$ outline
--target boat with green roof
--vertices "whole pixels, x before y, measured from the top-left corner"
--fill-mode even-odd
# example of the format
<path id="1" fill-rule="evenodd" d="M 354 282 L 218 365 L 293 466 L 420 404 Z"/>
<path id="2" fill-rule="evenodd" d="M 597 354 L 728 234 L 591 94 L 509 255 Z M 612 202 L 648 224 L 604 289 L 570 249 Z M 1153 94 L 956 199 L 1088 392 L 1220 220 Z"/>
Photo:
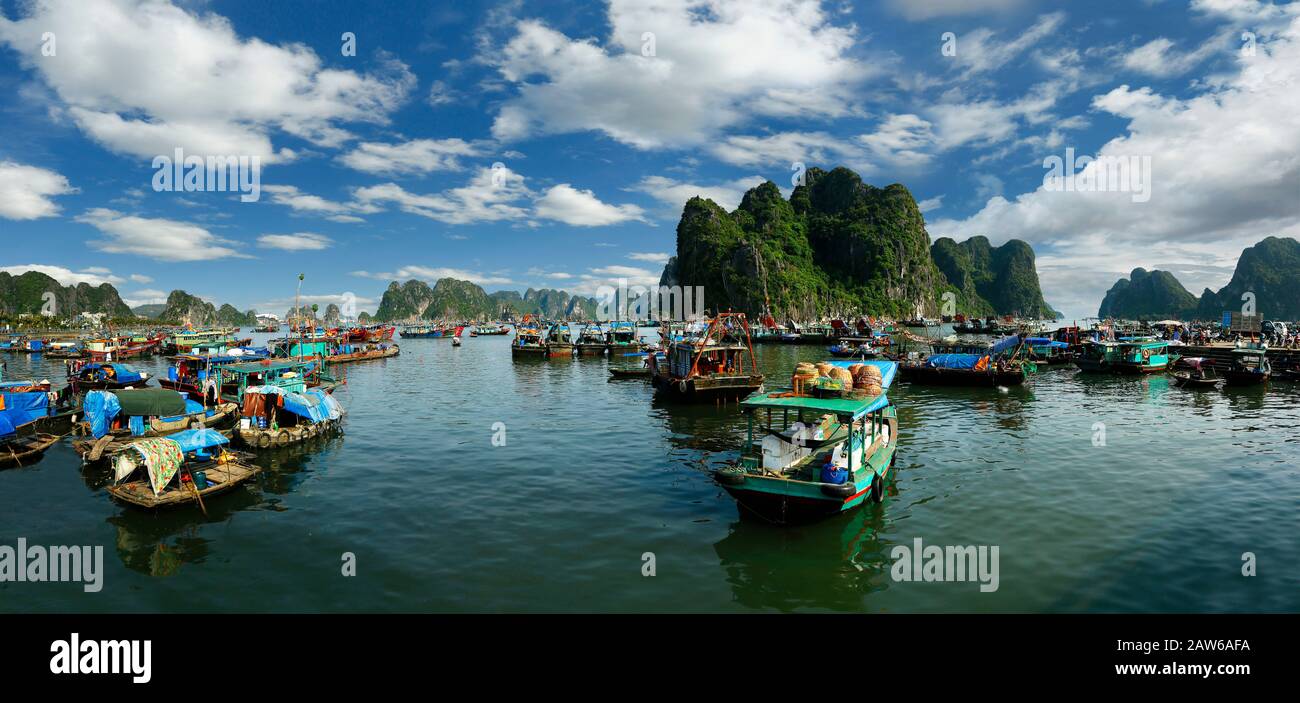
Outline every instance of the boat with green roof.
<path id="1" fill-rule="evenodd" d="M 811 392 L 806 394 L 784 389 L 756 393 L 743 400 L 740 407 L 747 417 L 747 434 L 739 462 L 713 472 L 714 478 L 736 501 L 742 513 L 778 524 L 805 522 L 853 510 L 868 501 L 882 503 L 888 474 L 895 461 L 898 433 L 897 411 L 886 392 L 897 372 L 897 363 L 889 361 L 861 362 L 879 368 L 881 376 L 879 395 L 862 397 Z M 830 361 L 830 365 L 849 368 L 858 362 Z"/>

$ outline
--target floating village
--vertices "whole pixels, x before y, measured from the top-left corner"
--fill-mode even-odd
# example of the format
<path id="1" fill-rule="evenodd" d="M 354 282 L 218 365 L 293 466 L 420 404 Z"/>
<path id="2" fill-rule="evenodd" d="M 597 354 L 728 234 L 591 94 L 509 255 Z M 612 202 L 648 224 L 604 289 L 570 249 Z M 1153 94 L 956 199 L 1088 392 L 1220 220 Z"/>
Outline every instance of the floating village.
<path id="1" fill-rule="evenodd" d="M 11 332 L 0 341 L 0 355 L 39 355 L 63 363 L 64 378 L 10 378 L 0 362 L 0 468 L 35 467 L 49 448 L 64 441 L 81 457 L 85 473 L 98 475 L 111 499 L 142 510 L 189 509 L 207 514 L 210 503 L 259 479 L 259 453 L 346 431 L 348 411 L 333 393 L 346 383 L 345 365 L 390 359 L 402 353 L 398 340 L 431 340 L 456 347 L 481 337 L 510 336 L 509 355 L 515 363 L 581 363 L 590 357 L 608 360 L 608 382 L 648 384 L 648 392 L 671 404 L 703 404 L 744 416 L 745 434 L 733 438 L 737 459 L 711 471 L 712 479 L 734 499 L 740 513 L 778 524 L 816 520 L 884 500 L 900 446 L 900 413 L 888 394 L 893 383 L 974 387 L 996 395 L 1046 374 L 1168 374 L 1173 385 L 1189 393 L 1211 393 L 1223 387 L 1300 383 L 1300 337 L 1286 323 L 1230 312 L 1217 322 L 1095 320 L 1067 325 L 1002 316 L 891 320 L 866 316 L 805 323 L 722 311 L 690 321 L 617 321 L 545 320 L 533 315 L 499 321 L 321 326 L 306 318 L 251 329 L 273 337 L 258 346 L 241 328 L 179 328 Z M 799 345 L 798 362 L 778 379 L 760 373 L 757 358 L 765 345 Z M 132 363 L 148 356 L 166 357 L 166 373 L 155 378 Z"/>

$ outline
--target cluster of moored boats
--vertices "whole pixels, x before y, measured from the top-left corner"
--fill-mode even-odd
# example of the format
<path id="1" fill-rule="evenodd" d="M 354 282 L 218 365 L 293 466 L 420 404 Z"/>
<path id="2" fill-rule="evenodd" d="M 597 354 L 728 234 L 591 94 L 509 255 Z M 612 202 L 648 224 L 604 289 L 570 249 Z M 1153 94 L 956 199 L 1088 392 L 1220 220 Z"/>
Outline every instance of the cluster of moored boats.
<path id="1" fill-rule="evenodd" d="M 338 432 L 346 412 L 332 391 L 342 383 L 330 370 L 337 364 L 388 358 L 399 353 L 392 326 L 378 325 L 327 329 L 300 326 L 258 348 L 229 329 L 164 331 L 137 335 L 92 336 L 66 341 L 12 337 L 6 351 L 65 358 L 66 384 L 57 390 L 50 381 L 15 380 L 4 378 L 5 365 L 0 364 L 0 469 L 37 463 L 46 451 L 67 436 L 88 470 L 109 472 L 108 493 L 116 500 L 146 509 L 198 504 L 206 513 L 205 499 L 251 480 L 261 470 L 255 463 L 256 451 L 297 445 Z M 154 378 L 124 360 L 150 354 L 167 354 L 170 362 L 164 377 Z M 140 336 L 147 341 L 143 350 L 134 341 Z"/>

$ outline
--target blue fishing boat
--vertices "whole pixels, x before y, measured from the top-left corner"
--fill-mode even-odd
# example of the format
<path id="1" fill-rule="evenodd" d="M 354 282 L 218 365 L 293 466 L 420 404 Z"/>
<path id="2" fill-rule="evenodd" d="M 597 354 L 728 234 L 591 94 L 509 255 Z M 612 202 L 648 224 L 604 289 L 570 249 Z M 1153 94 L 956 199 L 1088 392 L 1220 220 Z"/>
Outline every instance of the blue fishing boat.
<path id="1" fill-rule="evenodd" d="M 1167 342 L 1148 337 L 1126 337 L 1121 339 L 1116 346 L 1114 358 L 1110 361 L 1110 370 L 1117 373 L 1128 374 L 1141 374 L 1165 371 L 1170 362 Z"/>
<path id="2" fill-rule="evenodd" d="M 49 384 L 30 381 L 3 381 L 3 364 L 0 364 L 0 469 L 25 466 L 36 463 L 47 449 L 55 444 L 70 428 L 75 409 L 71 411 L 60 411 L 52 400 Z"/>
<path id="3" fill-rule="evenodd" d="M 747 434 L 739 462 L 714 472 L 715 480 L 735 499 L 742 513 L 780 524 L 809 521 L 853 510 L 868 501 L 882 503 L 885 493 L 885 482 L 896 455 L 898 432 L 897 412 L 886 393 L 898 369 L 892 361 L 860 362 L 880 370 L 879 395 L 870 396 L 816 393 L 806 388 L 782 389 L 756 393 L 740 403 L 747 420 Z M 830 365 L 847 368 L 859 362 L 831 361 Z"/>
<path id="4" fill-rule="evenodd" d="M 1224 375 L 1226 379 L 1226 384 L 1234 386 L 1257 385 L 1265 383 L 1269 380 L 1272 370 L 1264 348 L 1248 347 L 1233 350 L 1230 364 Z"/>

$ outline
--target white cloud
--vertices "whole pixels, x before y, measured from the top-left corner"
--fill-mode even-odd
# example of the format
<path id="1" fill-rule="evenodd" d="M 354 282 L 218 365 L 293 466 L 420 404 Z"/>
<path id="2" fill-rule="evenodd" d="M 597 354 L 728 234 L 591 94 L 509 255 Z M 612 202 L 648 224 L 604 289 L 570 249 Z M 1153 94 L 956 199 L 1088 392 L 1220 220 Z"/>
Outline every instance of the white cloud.
<path id="1" fill-rule="evenodd" d="M 152 304 L 165 304 L 168 294 L 164 291 L 153 289 L 141 289 L 123 295 L 123 302 L 130 307 L 134 308 L 141 305 Z"/>
<path id="2" fill-rule="evenodd" d="M 944 196 L 942 195 L 923 200 L 918 203 L 918 208 L 923 214 L 941 208 Z"/>
<path id="3" fill-rule="evenodd" d="M 548 189 L 535 203 L 534 213 L 539 218 L 553 220 L 575 226 L 600 226 L 617 224 L 634 220 L 643 220 L 643 210 L 634 204 L 612 205 L 600 201 L 591 190 L 578 190 L 567 184 L 559 184 Z"/>
<path id="4" fill-rule="evenodd" d="M 423 280 L 432 283 L 442 278 L 451 278 L 469 281 L 481 286 L 490 285 L 503 285 L 513 283 L 511 279 L 499 275 L 461 269 L 442 267 L 430 267 L 414 265 L 408 265 L 388 273 L 380 273 L 361 270 L 351 272 L 355 276 L 385 281 L 403 281 L 413 279 Z"/>
<path id="5" fill-rule="evenodd" d="M 662 265 L 666 264 L 671 257 L 670 253 L 650 252 L 639 252 L 629 254 L 628 258 L 635 260 Z"/>
<path id="6" fill-rule="evenodd" d="M 735 180 L 711 185 L 702 185 L 679 181 L 662 176 L 648 176 L 627 190 L 645 193 L 668 206 L 674 218 L 679 215 L 684 204 L 691 198 L 697 196 L 711 200 L 729 212 L 739 206 L 745 192 L 765 182 L 763 177 L 755 175 Z"/>
<path id="7" fill-rule="evenodd" d="M 330 238 L 319 234 L 304 232 L 289 234 L 266 234 L 258 237 L 258 242 L 260 247 L 291 251 L 323 250 L 330 247 L 333 243 Z"/>
<path id="8" fill-rule="evenodd" d="M 927 225 L 931 235 L 964 239 L 979 233 L 1000 240 L 1016 237 L 1044 247 L 1058 258 L 1040 257 L 1040 272 L 1048 301 L 1089 299 L 1094 307 L 1117 276 L 1140 265 L 1151 269 L 1153 256 L 1166 266 L 1183 265 L 1201 270 L 1228 270 L 1243 248 L 1269 235 L 1300 237 L 1300 92 L 1293 87 L 1300 83 L 1300 20 L 1293 20 L 1268 42 L 1259 44 L 1256 57 L 1236 57 L 1237 70 L 1206 85 L 1200 94 L 1184 99 L 1163 96 L 1147 88 L 1119 87 L 1092 100 L 1096 110 L 1127 121 L 1125 133 L 1105 143 L 1097 153 L 1102 156 L 1151 158 L 1150 201 L 1136 203 L 1131 192 L 1057 192 L 1041 187 L 1011 199 L 993 196 L 980 211 L 962 220 L 944 219 Z"/>
<path id="9" fill-rule="evenodd" d="M 911 21 L 924 20 L 946 16 L 973 15 L 982 15 L 992 12 L 1002 12 L 1016 9 L 1023 4 L 1023 0 L 886 0 L 889 8 L 896 13 Z"/>
<path id="10" fill-rule="evenodd" d="M 315 195 L 302 192 L 296 186 L 282 185 L 262 186 L 262 191 L 270 196 L 270 202 L 291 208 L 295 213 L 307 215 L 320 216 L 332 221 L 350 223 L 363 221 L 357 214 L 373 214 L 383 209 L 370 204 L 356 202 L 348 203 L 333 201 Z"/>
<path id="11" fill-rule="evenodd" d="M 0 161 L 0 217 L 15 220 L 28 220 L 51 216 L 59 213 L 59 207 L 50 198 L 54 196 L 69 194 L 78 192 L 63 175 L 46 169 L 21 164 L 11 161 Z"/>
<path id="12" fill-rule="evenodd" d="M 767 166 L 777 165 L 788 169 L 792 163 L 803 163 L 809 167 L 816 165 L 832 166 L 842 164 L 849 164 L 863 176 L 875 169 L 865 161 L 865 151 L 853 143 L 821 131 L 811 132 L 785 132 L 762 136 L 733 135 L 720 140 L 708 147 L 715 157 L 729 164 L 744 167 Z"/>
<path id="13" fill-rule="evenodd" d="M 852 114 L 861 83 L 875 70 L 849 56 L 855 45 L 855 29 L 833 24 L 817 0 L 661 0 L 654 2 L 611 1 L 608 12 L 609 38 L 603 45 L 591 39 L 572 39 L 533 19 L 516 23 L 513 37 L 502 47 L 486 47 L 480 57 L 518 90 L 497 112 L 491 133 L 501 140 L 516 140 L 539 134 L 596 131 L 640 149 L 703 144 L 723 129 L 748 122 L 755 116 L 839 117 Z M 648 31 L 655 36 L 654 56 L 643 56 L 643 36 Z"/>
<path id="14" fill-rule="evenodd" d="M 153 282 L 153 278 L 149 276 L 141 274 L 132 274 L 128 277 L 130 281 L 140 284 L 147 284 Z"/>
<path id="15" fill-rule="evenodd" d="M 990 72 L 1001 68 L 1044 39 L 1058 32 L 1065 19 L 1064 13 L 1058 12 L 1041 16 L 1028 28 L 1018 33 L 1014 39 L 1004 40 L 987 28 L 981 28 L 956 35 L 956 51 L 954 56 L 950 57 L 954 66 L 960 68 L 964 77 Z"/>
<path id="16" fill-rule="evenodd" d="M 1173 41 L 1162 37 L 1150 41 L 1132 50 L 1123 56 L 1121 62 L 1124 67 L 1130 70 L 1156 77 L 1171 77 L 1186 73 L 1218 50 L 1221 43 L 1213 39 L 1204 43 L 1198 48 L 1189 52 L 1181 52 L 1175 49 Z"/>
<path id="17" fill-rule="evenodd" d="M 412 194 L 394 182 L 359 188 L 354 191 L 354 196 L 359 202 L 372 207 L 391 204 L 406 212 L 449 224 L 467 224 L 487 222 L 519 220 L 527 217 L 528 211 L 514 203 L 532 194 L 524 185 L 524 177 L 504 167 L 498 169 L 481 168 L 466 186 L 451 189 L 431 195 Z"/>
<path id="18" fill-rule="evenodd" d="M 16 51 L 25 67 L 38 73 L 62 103 L 74 123 L 93 139 L 113 151 L 148 158 L 180 147 L 190 154 L 257 155 L 266 163 L 294 156 L 290 151 L 273 148 L 270 136 L 276 129 L 321 146 L 335 146 L 352 136 L 338 125 L 350 122 L 384 123 L 415 85 L 415 78 L 401 62 L 383 58 L 380 72 L 367 74 L 325 67 L 319 57 L 304 44 L 273 45 L 260 39 L 238 37 L 230 20 L 211 12 L 192 12 L 160 0 L 44 0 L 24 7 L 28 16 L 14 21 L 0 16 L 0 39 Z M 40 55 L 44 32 L 56 34 L 59 51 L 56 61 Z"/>
<path id="19" fill-rule="evenodd" d="M 199 226 L 167 219 L 153 219 L 123 214 L 105 208 L 94 208 L 75 219 L 79 222 L 91 225 L 100 231 L 103 236 L 90 242 L 91 246 L 109 253 L 139 255 L 170 262 L 201 261 L 244 256 L 227 244 L 232 244 L 217 237 Z"/>
<path id="20" fill-rule="evenodd" d="M 370 142 L 360 143 L 351 151 L 339 157 L 339 161 L 351 168 L 368 173 L 392 176 L 401 175 L 422 174 L 442 170 L 459 170 L 461 166 L 459 157 L 477 156 L 481 153 L 475 145 L 458 138 L 443 139 L 419 139 L 393 144 Z"/>
<path id="21" fill-rule="evenodd" d="M 875 159 L 903 167 L 919 167 L 929 162 L 932 157 L 926 150 L 932 147 L 935 141 L 931 123 L 913 114 L 895 114 L 890 116 L 873 133 L 861 135 L 858 140 L 869 148 Z"/>
<path id="22" fill-rule="evenodd" d="M 98 267 L 89 268 L 76 272 L 60 266 L 37 264 L 2 266 L 0 271 L 16 276 L 29 271 L 40 272 L 53 278 L 62 285 L 66 286 L 84 283 L 95 286 L 105 283 L 116 284 L 122 283 L 122 278 L 113 275 L 106 269 Z"/>

